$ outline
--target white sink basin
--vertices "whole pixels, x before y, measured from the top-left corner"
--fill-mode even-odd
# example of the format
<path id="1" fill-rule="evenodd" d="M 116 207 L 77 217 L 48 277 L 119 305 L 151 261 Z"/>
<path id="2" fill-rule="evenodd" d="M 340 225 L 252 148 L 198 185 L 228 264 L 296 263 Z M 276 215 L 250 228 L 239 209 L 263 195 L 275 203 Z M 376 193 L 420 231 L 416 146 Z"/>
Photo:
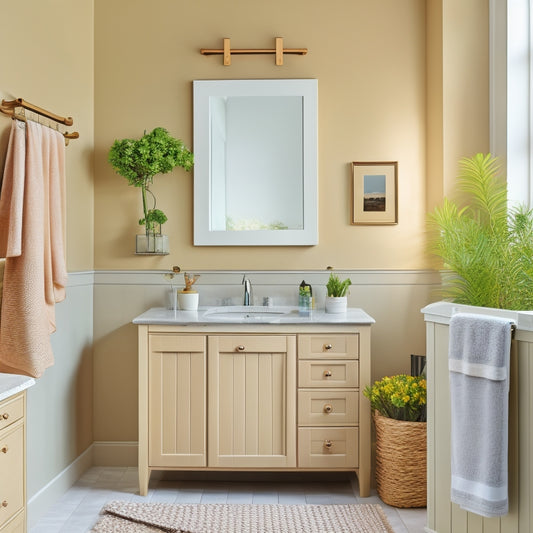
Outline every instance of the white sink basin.
<path id="1" fill-rule="evenodd" d="M 295 307 L 285 306 L 268 307 L 266 306 L 223 306 L 207 309 L 204 313 L 204 317 L 209 320 L 224 322 L 258 322 L 269 323 L 274 322 L 293 311 Z"/>

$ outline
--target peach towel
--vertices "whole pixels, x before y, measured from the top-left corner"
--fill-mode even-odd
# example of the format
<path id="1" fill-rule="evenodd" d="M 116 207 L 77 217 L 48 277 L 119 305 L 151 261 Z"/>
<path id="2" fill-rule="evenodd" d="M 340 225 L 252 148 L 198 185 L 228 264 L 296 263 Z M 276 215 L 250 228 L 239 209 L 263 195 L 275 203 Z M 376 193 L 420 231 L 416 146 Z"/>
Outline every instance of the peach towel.
<path id="1" fill-rule="evenodd" d="M 54 361 L 49 334 L 55 331 L 55 303 L 64 299 L 67 279 L 64 249 L 65 189 L 64 137 L 59 132 L 31 121 L 25 123 L 14 120 L 9 141 L 0 200 L 0 257 L 6 257 L 0 327 L 0 372 L 23 374 L 39 378 L 46 368 L 52 365 Z"/>

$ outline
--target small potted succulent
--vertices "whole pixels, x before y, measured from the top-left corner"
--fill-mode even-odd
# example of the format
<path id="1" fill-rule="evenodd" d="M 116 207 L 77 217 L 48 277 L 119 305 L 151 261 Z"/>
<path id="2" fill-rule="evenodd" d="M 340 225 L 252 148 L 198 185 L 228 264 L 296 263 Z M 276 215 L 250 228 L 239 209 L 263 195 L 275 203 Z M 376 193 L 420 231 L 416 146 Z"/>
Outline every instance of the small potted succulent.
<path id="1" fill-rule="evenodd" d="M 347 296 L 346 296 L 348 289 L 351 284 L 351 280 L 348 278 L 342 281 L 340 279 L 337 275 L 332 272 L 331 271 L 327 284 L 326 283 L 327 295 L 325 309 L 327 313 L 342 313 L 346 311 L 347 307 Z"/>
<path id="2" fill-rule="evenodd" d="M 156 208 L 156 198 L 150 188 L 153 183 L 154 175 L 161 173 L 168 173 L 178 166 L 188 171 L 193 167 L 193 153 L 186 148 L 181 140 L 173 138 L 164 128 L 158 127 L 149 133 L 145 133 L 139 140 L 130 139 L 116 140 L 109 151 L 108 160 L 117 173 L 125 177 L 130 185 L 141 188 L 143 215 L 138 224 L 145 227 L 145 234 L 136 236 L 136 253 L 168 253 L 168 237 L 161 234 L 161 225 L 167 221 L 167 217 L 164 212 Z"/>

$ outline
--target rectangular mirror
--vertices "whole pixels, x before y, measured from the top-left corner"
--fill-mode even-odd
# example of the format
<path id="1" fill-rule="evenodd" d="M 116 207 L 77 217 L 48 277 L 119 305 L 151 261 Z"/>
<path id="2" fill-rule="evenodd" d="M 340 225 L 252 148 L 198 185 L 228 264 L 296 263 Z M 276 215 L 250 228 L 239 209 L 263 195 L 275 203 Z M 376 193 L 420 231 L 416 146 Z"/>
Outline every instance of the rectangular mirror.
<path id="1" fill-rule="evenodd" d="M 202 80 L 193 82 L 194 104 L 194 245 L 314 245 L 318 243 L 317 210 L 317 80 L 305 79 L 288 80 Z"/>

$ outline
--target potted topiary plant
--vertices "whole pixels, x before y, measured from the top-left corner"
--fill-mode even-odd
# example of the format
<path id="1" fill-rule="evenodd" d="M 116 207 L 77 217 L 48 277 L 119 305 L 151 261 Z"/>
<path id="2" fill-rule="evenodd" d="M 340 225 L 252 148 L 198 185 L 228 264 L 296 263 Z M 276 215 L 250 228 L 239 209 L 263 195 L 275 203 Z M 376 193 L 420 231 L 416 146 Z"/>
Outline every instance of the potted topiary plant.
<path id="1" fill-rule="evenodd" d="M 443 296 L 457 303 L 484 307 L 515 310 L 533 310 L 533 210 L 524 207 L 508 208 L 506 182 L 498 176 L 499 169 L 498 160 L 490 154 L 478 154 L 473 157 L 462 159 L 460 163 L 460 174 L 457 179 L 459 191 L 466 194 L 465 207 L 445 198 L 442 205 L 436 208 L 430 215 L 429 221 L 433 231 L 430 241 L 431 251 L 442 260 L 444 268 L 443 275 Z"/>
<path id="2" fill-rule="evenodd" d="M 141 188 L 143 218 L 139 219 L 139 225 L 145 226 L 145 234 L 136 236 L 136 253 L 168 253 L 168 237 L 161 234 L 161 225 L 167 221 L 167 217 L 161 210 L 156 208 L 156 198 L 150 188 L 153 183 L 153 179 L 156 174 L 171 172 L 177 165 L 188 171 L 193 167 L 193 153 L 186 148 L 181 140 L 173 138 L 164 128 L 158 127 L 149 133 L 145 133 L 139 140 L 130 139 L 116 140 L 109 151 L 108 160 L 117 173 L 125 177 L 130 185 Z"/>
<path id="3" fill-rule="evenodd" d="M 351 284 L 351 280 L 348 278 L 341 282 L 340 278 L 331 271 L 327 284 L 326 283 L 327 295 L 325 309 L 327 313 L 341 313 L 346 311 L 347 307 L 347 296 L 346 296 L 348 289 Z"/>
<path id="4" fill-rule="evenodd" d="M 363 394 L 370 400 L 376 432 L 376 480 L 378 494 L 385 503 L 397 507 L 425 507 L 427 502 L 426 486 L 427 482 L 426 466 L 427 462 L 426 446 L 427 442 L 426 413 L 426 380 L 421 376 L 410 376 L 402 374 L 385 378 L 364 389 Z"/>

